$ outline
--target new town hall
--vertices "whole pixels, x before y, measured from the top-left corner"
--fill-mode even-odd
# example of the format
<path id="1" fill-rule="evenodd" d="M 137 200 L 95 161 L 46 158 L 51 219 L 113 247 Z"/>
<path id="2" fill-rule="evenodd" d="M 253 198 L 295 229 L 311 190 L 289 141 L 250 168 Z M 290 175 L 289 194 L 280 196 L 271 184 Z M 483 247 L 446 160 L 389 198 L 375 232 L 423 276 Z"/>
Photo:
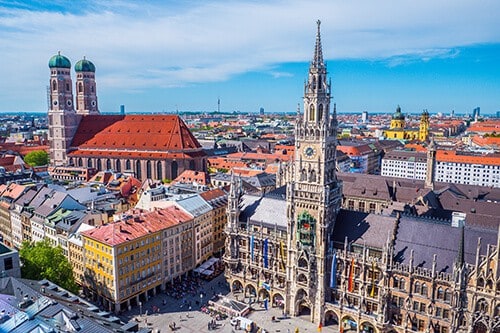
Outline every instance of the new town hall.
<path id="1" fill-rule="evenodd" d="M 233 177 L 229 194 L 227 235 L 225 252 L 226 276 L 233 292 L 264 300 L 293 316 L 301 316 L 321 326 L 339 324 L 344 332 L 500 332 L 500 282 L 498 216 L 499 193 L 495 189 L 428 182 L 407 184 L 377 176 L 356 175 L 356 180 L 337 174 L 335 168 L 337 126 L 335 105 L 330 115 L 331 86 L 322 52 L 319 21 L 315 49 L 305 86 L 303 114 L 298 111 L 295 132 L 295 158 L 287 169 L 290 174 L 286 185 L 263 196 L 243 194 L 239 179 Z M 344 209 L 353 201 L 363 202 L 363 207 L 373 207 L 376 212 Z"/>

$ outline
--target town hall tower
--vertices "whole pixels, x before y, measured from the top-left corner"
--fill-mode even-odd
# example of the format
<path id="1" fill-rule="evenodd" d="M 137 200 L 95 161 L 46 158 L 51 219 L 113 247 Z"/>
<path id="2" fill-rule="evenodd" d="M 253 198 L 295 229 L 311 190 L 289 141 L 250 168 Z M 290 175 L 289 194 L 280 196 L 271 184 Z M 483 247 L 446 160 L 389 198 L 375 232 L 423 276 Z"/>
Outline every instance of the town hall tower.
<path id="1" fill-rule="evenodd" d="M 295 127 L 295 155 L 292 168 L 292 180 L 287 187 L 287 273 L 286 311 L 292 315 L 311 314 L 311 321 L 318 323 L 323 322 L 325 303 L 329 298 L 327 290 L 330 278 L 330 273 L 327 268 L 331 262 L 332 234 L 341 203 L 342 187 L 341 182 L 337 179 L 335 168 L 337 129 L 336 111 L 334 106 L 333 115 L 330 115 L 331 83 L 327 77 L 327 69 L 323 59 L 320 29 L 320 21 L 318 21 L 315 49 L 304 90 L 304 112 L 302 116 L 299 109 Z"/>

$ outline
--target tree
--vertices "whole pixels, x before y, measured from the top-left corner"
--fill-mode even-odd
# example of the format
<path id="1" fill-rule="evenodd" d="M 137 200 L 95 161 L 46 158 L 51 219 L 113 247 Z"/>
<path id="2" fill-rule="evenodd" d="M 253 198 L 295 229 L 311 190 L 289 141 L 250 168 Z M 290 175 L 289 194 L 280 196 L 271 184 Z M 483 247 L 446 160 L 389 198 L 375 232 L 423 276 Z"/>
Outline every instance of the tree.
<path id="1" fill-rule="evenodd" d="M 36 166 L 47 165 L 49 162 L 49 156 L 47 152 L 43 150 L 36 150 L 38 151 L 33 151 L 28 153 L 25 157 L 24 159 L 25 163 L 26 163 L 31 166 Z"/>
<path id="2" fill-rule="evenodd" d="M 22 264 L 21 271 L 23 278 L 37 280 L 46 279 L 76 294 L 79 288 L 75 282 L 71 264 L 64 254 L 61 246 L 53 247 L 48 239 L 36 243 L 32 243 L 25 241 L 22 245 L 19 252 Z"/>

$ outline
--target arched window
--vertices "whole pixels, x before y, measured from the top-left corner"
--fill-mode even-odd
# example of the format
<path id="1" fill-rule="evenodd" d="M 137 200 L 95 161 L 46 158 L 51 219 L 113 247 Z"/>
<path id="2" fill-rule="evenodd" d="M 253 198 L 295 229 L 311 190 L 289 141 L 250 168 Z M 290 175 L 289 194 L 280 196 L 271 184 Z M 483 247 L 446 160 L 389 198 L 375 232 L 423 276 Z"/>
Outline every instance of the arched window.
<path id="1" fill-rule="evenodd" d="M 92 159 L 90 158 L 88 158 L 87 163 L 87 167 L 92 168 L 93 166 Z"/>
<path id="2" fill-rule="evenodd" d="M 479 278 L 477 282 L 477 286 L 481 288 L 483 288 L 485 284 L 485 283 L 483 278 Z"/>
<path id="3" fill-rule="evenodd" d="M 152 172 L 151 165 L 151 161 L 148 160 L 146 163 L 146 177 L 150 179 L 152 178 Z"/>
<path id="4" fill-rule="evenodd" d="M 96 162 L 97 165 L 96 166 L 98 171 L 102 171 L 102 168 L 101 159 L 97 159 Z"/>
<path id="5" fill-rule="evenodd" d="M 440 299 L 444 299 L 444 292 L 442 288 L 440 286 L 437 291 L 437 297 L 435 298 L 442 300 Z"/>
<path id="6" fill-rule="evenodd" d="M 92 84 L 91 89 L 92 94 L 94 91 L 94 86 Z"/>
<path id="7" fill-rule="evenodd" d="M 494 289 L 493 288 L 493 281 L 489 279 L 486 284 L 486 288 L 490 290 Z"/>
<path id="8" fill-rule="evenodd" d="M 422 295 L 427 297 L 428 293 L 428 288 L 426 284 L 424 283 L 422 284 L 421 293 Z"/>
<path id="9" fill-rule="evenodd" d="M 446 289 L 444 293 L 444 301 L 448 303 L 452 302 L 451 301 L 451 293 L 449 289 Z"/>
<path id="10" fill-rule="evenodd" d="M 400 281 L 399 289 L 404 290 L 405 290 L 405 282 L 404 278 L 401 278 Z"/>
<path id="11" fill-rule="evenodd" d="M 419 281 L 416 281 L 414 287 L 414 293 L 416 294 L 420 294 L 421 290 L 421 286 Z"/>
<path id="12" fill-rule="evenodd" d="M 138 159 L 135 163 L 135 173 L 137 178 L 140 179 L 142 178 L 141 161 L 139 160 Z"/>
<path id="13" fill-rule="evenodd" d="M 52 89 L 53 91 L 57 90 L 57 82 L 58 81 L 54 80 L 52 82 Z"/>
<path id="14" fill-rule="evenodd" d="M 78 92 L 83 92 L 83 84 L 80 82 L 79 81 L 78 88 Z"/>
<path id="15" fill-rule="evenodd" d="M 314 121 L 315 119 L 315 109 L 313 104 L 311 104 L 309 108 L 309 121 Z"/>
<path id="16" fill-rule="evenodd" d="M 308 267 L 308 263 L 307 262 L 304 258 L 300 258 L 298 263 L 298 267 L 301 268 L 306 268 Z"/>
<path id="17" fill-rule="evenodd" d="M 70 91 L 70 88 L 69 83 L 66 83 L 66 91 Z"/>
<path id="18" fill-rule="evenodd" d="M 320 120 L 320 122 L 323 118 L 323 106 L 324 105 L 320 104 L 318 110 L 318 120 Z"/>
<path id="19" fill-rule="evenodd" d="M 130 160 L 126 160 L 126 162 L 125 169 L 127 170 L 131 170 L 131 162 Z"/>
<path id="20" fill-rule="evenodd" d="M 477 302 L 476 307 L 476 311 L 481 311 L 487 313 L 488 311 L 488 304 L 486 300 L 485 299 L 481 299 Z"/>
<path id="21" fill-rule="evenodd" d="M 121 172 L 121 164 L 120 160 L 116 160 L 116 170 L 117 172 Z"/>
<path id="22" fill-rule="evenodd" d="M 162 170 L 162 165 L 161 161 L 158 161 L 156 164 L 156 168 L 157 178 L 158 180 L 162 180 L 163 179 Z"/>
<path id="23" fill-rule="evenodd" d="M 106 168 L 107 170 L 111 170 L 112 168 L 112 164 L 110 159 L 107 159 L 106 162 Z"/>
<path id="24" fill-rule="evenodd" d="M 173 161 L 171 165 L 171 178 L 173 181 L 176 177 L 177 179 L 178 173 L 178 165 L 176 161 Z"/>
<path id="25" fill-rule="evenodd" d="M 82 158 L 80 158 L 77 160 L 78 166 L 82 167 L 83 166 L 83 162 Z"/>
<path id="26" fill-rule="evenodd" d="M 393 277 L 393 287 L 395 288 L 399 288 L 399 278 L 397 277 Z"/>
<path id="27" fill-rule="evenodd" d="M 194 160 L 190 160 L 189 163 L 189 170 L 195 170 L 195 162 Z"/>

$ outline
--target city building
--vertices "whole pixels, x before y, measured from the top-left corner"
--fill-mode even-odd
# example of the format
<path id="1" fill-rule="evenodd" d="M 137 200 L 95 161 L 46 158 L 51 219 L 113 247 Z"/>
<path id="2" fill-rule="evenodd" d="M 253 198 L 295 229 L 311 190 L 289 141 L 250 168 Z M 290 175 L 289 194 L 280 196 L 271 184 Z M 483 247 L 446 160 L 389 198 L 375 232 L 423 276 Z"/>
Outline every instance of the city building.
<path id="1" fill-rule="evenodd" d="M 385 154 L 382 159 L 381 174 L 382 176 L 386 176 L 411 179 L 425 180 L 427 172 L 427 154 L 422 152 L 403 150 L 394 150 Z"/>
<path id="2" fill-rule="evenodd" d="M 177 277 L 194 268 L 194 228 L 191 215 L 186 214 L 179 207 L 173 206 L 168 208 L 146 213 L 137 211 L 130 215 L 126 215 L 119 221 L 81 232 L 83 243 L 84 276 L 83 281 L 84 292 L 111 311 L 118 312 L 140 304 L 165 289 L 166 283 L 170 283 Z"/>
<path id="3" fill-rule="evenodd" d="M 392 117 L 389 129 L 384 131 L 384 135 L 387 139 L 410 140 L 418 140 L 424 142 L 428 140 L 429 134 L 429 114 L 427 110 L 423 111 L 420 119 L 420 123 L 418 128 L 406 128 L 406 124 L 405 117 L 401 110 L 400 106 L 398 106 L 395 113 L 392 116 Z"/>
<path id="4" fill-rule="evenodd" d="M 500 333 L 500 306 L 498 299 L 500 288 L 500 222 L 498 216 L 500 190 L 496 188 L 434 182 L 431 171 L 424 180 L 409 180 L 362 174 L 337 174 L 334 161 L 337 126 L 335 110 L 329 117 L 330 88 L 323 61 L 319 24 L 314 55 L 305 89 L 304 114 L 298 115 L 296 125 L 296 148 L 293 160 L 287 169 L 293 173 L 284 186 L 261 196 L 243 193 L 241 180 L 233 175 L 228 200 L 225 255 L 226 277 L 234 294 L 242 293 L 245 300 L 265 302 L 292 316 L 301 316 L 317 324 L 319 329 L 326 325 L 338 324 L 341 332 L 401 333 L 405 332 L 474 333 Z M 432 141 L 428 160 L 437 159 Z"/>
<path id="5" fill-rule="evenodd" d="M 180 117 L 175 115 L 101 115 L 98 108 L 94 64 L 85 58 L 75 64 L 76 79 L 76 112 L 74 108 L 70 60 L 63 55 L 58 54 L 49 59 L 50 77 L 49 140 L 50 146 L 50 161 L 53 166 L 71 166 L 94 168 L 99 171 L 104 170 L 126 171 L 133 172 L 138 179 L 175 179 L 184 169 L 205 171 L 205 153 Z"/>
<path id="6" fill-rule="evenodd" d="M 4 243 L 0 242 L 0 272 L 2 272 L 2 277 L 5 276 L 15 277 L 17 278 L 21 277 L 21 268 L 19 256 L 19 252 L 14 249 L 7 247 Z"/>

